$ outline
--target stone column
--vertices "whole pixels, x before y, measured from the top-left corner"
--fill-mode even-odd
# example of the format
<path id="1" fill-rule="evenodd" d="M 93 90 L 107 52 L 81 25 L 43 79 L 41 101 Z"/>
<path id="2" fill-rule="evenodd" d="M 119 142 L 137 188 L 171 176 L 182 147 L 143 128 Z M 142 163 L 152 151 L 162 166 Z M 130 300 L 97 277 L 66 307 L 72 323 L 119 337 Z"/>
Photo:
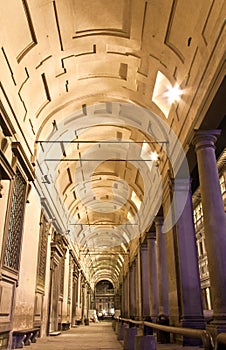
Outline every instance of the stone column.
<path id="1" fill-rule="evenodd" d="M 136 274 L 135 282 L 136 294 L 136 306 L 137 304 L 136 311 L 136 316 L 139 321 L 142 317 L 142 312 L 143 314 L 142 307 L 142 296 L 141 275 L 141 253 L 140 248 L 139 246 L 138 253 L 136 259 L 136 270 L 135 268 Z"/>
<path id="2" fill-rule="evenodd" d="M 168 280 L 167 267 L 166 254 L 165 235 L 163 232 L 163 218 L 161 217 L 156 217 L 155 220 L 156 232 L 156 236 L 157 258 L 157 270 L 158 282 L 159 304 L 159 315 L 162 314 L 169 316 L 169 311 L 168 290 Z"/>
<path id="3" fill-rule="evenodd" d="M 129 272 L 127 272 L 126 276 L 124 278 L 124 312 L 123 317 L 128 318 L 130 317 L 130 313 L 129 308 L 130 303 L 129 298 L 130 300 L 129 289 Z"/>
<path id="4" fill-rule="evenodd" d="M 180 321 L 181 315 L 181 308 L 180 301 L 181 297 L 180 286 L 180 279 L 178 250 L 177 233 L 177 228 L 175 224 L 174 211 L 174 182 L 173 175 L 169 169 L 163 177 L 163 196 L 162 201 L 163 217 L 166 218 L 168 217 L 168 222 L 166 227 L 172 227 L 164 234 L 167 253 L 167 269 L 169 278 L 168 279 L 169 312 L 170 324 L 177 326 L 181 325 Z"/>
<path id="5" fill-rule="evenodd" d="M 125 317 L 125 295 L 126 291 L 125 286 L 125 277 L 123 276 L 122 282 L 121 297 L 121 315 L 124 319 Z"/>
<path id="6" fill-rule="evenodd" d="M 198 261 L 198 256 L 194 224 L 193 215 L 192 196 L 190 183 L 190 179 L 175 179 L 174 183 L 175 199 L 175 210 L 182 210 L 182 213 L 177 222 L 178 252 L 179 261 L 181 301 L 181 318 L 182 326 L 190 328 L 205 328 L 205 324 L 203 315 L 201 289 L 199 272 Z M 186 344 L 191 344 L 193 340 L 189 340 Z M 182 207 L 183 203 L 185 203 L 184 209 Z"/>
<path id="7" fill-rule="evenodd" d="M 140 250 L 141 248 L 141 282 L 142 298 L 141 296 L 142 302 L 142 316 L 145 317 L 150 316 L 150 312 L 149 293 L 149 285 L 148 266 L 148 251 L 147 244 L 142 244 Z"/>
<path id="8" fill-rule="evenodd" d="M 133 264 L 133 275 L 134 281 L 133 285 L 134 291 L 134 315 L 135 319 L 138 319 L 138 308 L 139 310 L 138 299 L 138 282 L 137 278 L 138 274 L 137 273 L 138 269 L 138 265 L 137 256 L 136 256 L 134 261 Z"/>
<path id="9" fill-rule="evenodd" d="M 76 320 L 80 320 L 81 318 L 81 270 L 78 270 L 78 274 L 77 291 L 77 301 L 76 305 L 77 303 L 76 312 Z"/>
<path id="10" fill-rule="evenodd" d="M 134 271 L 134 263 L 132 263 L 129 270 L 129 303 L 130 317 L 135 317 L 135 294 Z"/>
<path id="11" fill-rule="evenodd" d="M 84 319 L 88 317 L 88 288 L 87 283 L 84 283 L 83 291 L 84 299 L 83 304 L 84 302 L 84 311 L 83 316 L 84 314 Z"/>
<path id="12" fill-rule="evenodd" d="M 71 320 L 72 325 L 75 325 L 76 321 L 75 323 L 76 317 L 76 310 L 77 294 L 77 286 L 78 280 L 77 282 L 78 275 L 77 277 L 76 272 L 73 272 L 73 276 L 72 289 L 72 322 Z"/>
<path id="13" fill-rule="evenodd" d="M 152 319 L 153 322 L 156 322 L 158 314 L 158 291 L 157 274 L 156 253 L 156 236 L 155 232 L 148 232 L 147 234 L 147 238 L 148 260 L 148 284 L 150 308 L 150 315 Z"/>
<path id="14" fill-rule="evenodd" d="M 84 275 L 82 275 L 81 278 L 81 319 L 83 324 L 85 313 L 85 306 L 86 296 L 85 281 Z"/>
<path id="15" fill-rule="evenodd" d="M 226 247 L 226 220 L 220 187 L 218 171 L 216 163 L 215 148 L 214 144 L 220 132 L 219 130 L 211 130 L 209 131 L 196 131 L 193 141 L 196 151 L 199 175 L 201 196 L 202 200 L 205 237 L 206 246 L 211 287 L 211 291 L 213 304 L 213 320 L 212 325 L 215 329 L 216 332 L 226 332 L 226 299 L 225 295 L 226 287 L 226 261 L 225 257 Z"/>

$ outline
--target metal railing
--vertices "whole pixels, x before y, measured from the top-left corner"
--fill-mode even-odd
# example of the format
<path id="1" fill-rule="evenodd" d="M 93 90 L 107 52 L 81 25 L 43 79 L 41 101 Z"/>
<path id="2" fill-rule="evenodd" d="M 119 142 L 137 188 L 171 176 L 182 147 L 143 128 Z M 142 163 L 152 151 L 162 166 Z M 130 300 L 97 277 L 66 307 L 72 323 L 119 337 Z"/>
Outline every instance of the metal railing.
<path id="1" fill-rule="evenodd" d="M 151 328 L 171 333 L 178 334 L 188 337 L 193 338 L 199 339 L 202 341 L 204 349 L 207 350 L 213 350 L 214 348 L 214 344 L 213 339 L 211 335 L 208 331 L 200 329 L 196 329 L 179 327 L 170 326 L 158 324 L 150 322 L 142 321 L 138 321 L 130 319 L 123 318 L 119 318 L 118 320 L 124 322 L 131 324 L 137 325 L 142 327 L 145 326 L 151 327 Z M 224 334 L 223 340 L 224 340 L 226 345 L 226 334 Z M 219 337 L 219 341 L 223 341 L 222 340 L 219 336 L 217 338 Z M 217 348 L 214 349 L 217 350 Z"/>

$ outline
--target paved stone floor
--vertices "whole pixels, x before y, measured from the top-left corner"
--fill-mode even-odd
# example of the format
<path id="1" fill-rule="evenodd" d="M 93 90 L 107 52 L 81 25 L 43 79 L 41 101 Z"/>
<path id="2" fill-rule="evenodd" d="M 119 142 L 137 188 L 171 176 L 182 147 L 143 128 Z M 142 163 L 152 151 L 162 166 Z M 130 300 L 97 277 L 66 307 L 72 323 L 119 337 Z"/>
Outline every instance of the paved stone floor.
<path id="1" fill-rule="evenodd" d="M 111 322 L 101 322 L 99 323 L 92 323 L 88 326 L 83 325 L 72 328 L 68 331 L 64 331 L 58 336 L 51 336 L 37 340 L 37 343 L 31 344 L 27 350 L 92 350 L 122 350 L 122 347 L 115 334 L 112 329 Z"/>
<path id="2" fill-rule="evenodd" d="M 51 336 L 37 340 L 37 343 L 29 345 L 26 350 L 122 350 L 123 346 L 122 342 L 118 342 L 116 334 L 112 330 L 111 322 L 102 322 L 98 323 L 92 323 L 88 326 L 82 325 L 63 332 L 57 336 Z M 195 347 L 183 347 L 178 345 L 170 344 L 165 345 L 157 344 L 157 350 L 197 350 L 201 348 Z"/>

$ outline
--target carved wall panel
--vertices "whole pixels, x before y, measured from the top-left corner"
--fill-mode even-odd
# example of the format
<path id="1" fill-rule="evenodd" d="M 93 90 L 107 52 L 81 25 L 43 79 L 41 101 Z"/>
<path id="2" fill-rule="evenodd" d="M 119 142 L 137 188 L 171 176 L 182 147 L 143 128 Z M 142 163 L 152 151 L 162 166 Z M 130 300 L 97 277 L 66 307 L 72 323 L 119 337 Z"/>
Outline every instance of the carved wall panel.
<path id="1" fill-rule="evenodd" d="M 0 280 L 0 329 L 4 328 L 4 325 L 7 327 L 6 325 L 10 323 L 11 319 L 12 308 L 12 304 L 14 293 L 14 284 L 8 283 L 6 281 L 2 280 L 1 282 Z"/>
<path id="2" fill-rule="evenodd" d="M 43 303 L 45 284 L 46 270 L 47 258 L 48 240 L 49 228 L 49 224 L 44 215 L 43 214 L 41 215 L 40 230 L 39 246 L 38 255 L 38 264 L 37 268 L 36 287 L 35 299 L 34 312 L 34 324 L 37 325 L 41 325 L 43 313 Z"/>
<path id="3" fill-rule="evenodd" d="M 44 291 L 45 284 L 46 268 L 47 250 L 48 238 L 49 228 L 49 224 L 45 218 L 46 217 L 42 216 L 40 226 L 40 232 L 39 251 L 38 263 L 37 274 L 37 287 L 38 289 L 42 289 Z"/>

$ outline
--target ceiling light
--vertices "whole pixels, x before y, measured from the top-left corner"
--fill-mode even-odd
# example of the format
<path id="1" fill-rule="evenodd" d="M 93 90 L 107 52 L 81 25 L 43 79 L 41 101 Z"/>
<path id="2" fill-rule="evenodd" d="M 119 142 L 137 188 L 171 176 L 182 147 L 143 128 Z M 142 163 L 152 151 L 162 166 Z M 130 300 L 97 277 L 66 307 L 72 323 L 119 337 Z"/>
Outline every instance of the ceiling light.
<path id="1" fill-rule="evenodd" d="M 152 161 L 156 161 L 160 158 L 159 157 L 156 151 L 152 152 L 151 151 L 150 158 Z"/>
<path id="2" fill-rule="evenodd" d="M 159 107 L 164 114 L 166 118 L 168 118 L 170 111 L 172 103 L 179 100 L 180 97 L 182 93 L 177 82 L 173 87 L 171 83 L 171 82 L 164 74 L 159 71 L 158 70 L 157 74 L 154 88 L 152 97 L 152 101 Z"/>
<path id="3" fill-rule="evenodd" d="M 176 86 L 170 88 L 167 92 L 167 96 L 170 104 L 171 103 L 172 105 L 172 103 L 177 102 L 179 101 L 182 94 L 182 90 L 180 88 L 178 84 L 174 85 Z"/>

